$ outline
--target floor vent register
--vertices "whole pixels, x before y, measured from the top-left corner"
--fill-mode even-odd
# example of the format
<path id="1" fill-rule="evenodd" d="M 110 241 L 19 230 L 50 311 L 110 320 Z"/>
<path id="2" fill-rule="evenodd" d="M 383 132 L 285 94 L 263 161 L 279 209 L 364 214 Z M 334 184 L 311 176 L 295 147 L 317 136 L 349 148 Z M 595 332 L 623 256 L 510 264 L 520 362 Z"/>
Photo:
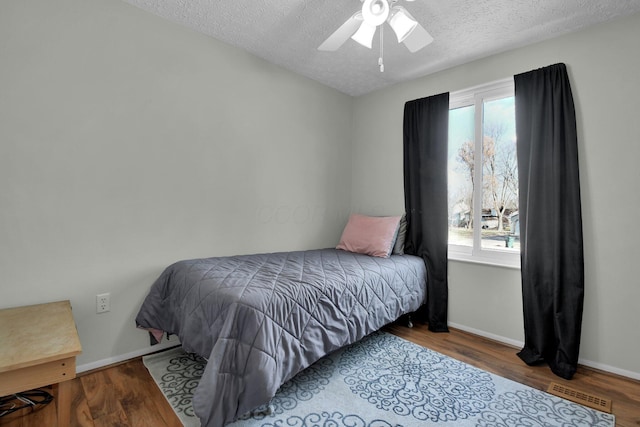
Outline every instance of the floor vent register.
<path id="1" fill-rule="evenodd" d="M 608 399 L 596 396 L 592 394 L 577 390 L 554 382 L 549 385 L 547 392 L 554 395 L 558 396 L 579 404 L 607 413 L 611 413 L 612 401 Z"/>

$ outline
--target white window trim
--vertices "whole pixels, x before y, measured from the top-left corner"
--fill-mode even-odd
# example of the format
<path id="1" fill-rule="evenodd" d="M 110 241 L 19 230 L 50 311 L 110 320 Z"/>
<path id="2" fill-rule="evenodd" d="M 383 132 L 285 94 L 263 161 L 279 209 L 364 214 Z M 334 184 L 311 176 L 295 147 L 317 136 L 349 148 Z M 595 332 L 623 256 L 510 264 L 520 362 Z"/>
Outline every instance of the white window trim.
<path id="1" fill-rule="evenodd" d="M 469 262 L 511 268 L 520 269 L 520 252 L 496 249 L 482 249 L 481 244 L 481 227 L 474 227 L 474 247 L 451 244 L 448 245 L 448 256 L 449 260 Z M 449 110 L 472 105 L 481 105 L 485 101 L 507 97 L 514 96 L 514 82 L 512 77 L 450 93 L 450 101 Z M 475 147 L 476 152 L 482 153 L 482 109 L 475 108 L 481 113 L 475 115 L 476 124 Z M 481 217 L 482 199 L 474 196 L 474 224 L 481 224 Z M 475 182 L 482 182 L 482 168 L 475 168 Z"/>

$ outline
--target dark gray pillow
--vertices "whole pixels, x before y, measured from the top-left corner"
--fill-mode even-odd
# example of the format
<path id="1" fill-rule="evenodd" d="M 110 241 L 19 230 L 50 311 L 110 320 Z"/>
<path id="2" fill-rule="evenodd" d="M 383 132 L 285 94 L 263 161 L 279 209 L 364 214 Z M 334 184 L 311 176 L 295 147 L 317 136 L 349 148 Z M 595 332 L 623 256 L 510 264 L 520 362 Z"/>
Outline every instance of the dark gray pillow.
<path id="1" fill-rule="evenodd" d="M 403 214 L 400 221 L 397 234 L 395 243 L 392 251 L 392 255 L 404 255 L 404 246 L 405 244 L 407 227 L 406 214 Z"/>

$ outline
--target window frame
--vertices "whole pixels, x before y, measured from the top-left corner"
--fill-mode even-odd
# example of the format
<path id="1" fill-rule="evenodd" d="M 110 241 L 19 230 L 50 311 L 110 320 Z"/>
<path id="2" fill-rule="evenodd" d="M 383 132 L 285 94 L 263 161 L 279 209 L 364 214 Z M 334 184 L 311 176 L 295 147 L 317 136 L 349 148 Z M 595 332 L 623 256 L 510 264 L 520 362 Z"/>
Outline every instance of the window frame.
<path id="1" fill-rule="evenodd" d="M 509 97 L 515 95 L 514 81 L 512 77 L 450 93 L 449 110 L 470 106 L 474 106 L 474 149 L 476 153 L 483 153 L 483 132 L 482 128 L 484 111 L 483 102 Z M 449 260 L 477 263 L 520 269 L 520 251 L 516 252 L 512 250 L 495 248 L 487 249 L 482 249 L 481 234 L 482 227 L 473 227 L 473 247 L 448 243 L 448 256 Z M 481 224 L 482 208 L 482 194 L 482 184 L 473 189 L 480 193 L 474 195 L 473 211 L 474 215 L 473 224 Z M 474 182 L 481 183 L 484 176 L 479 155 L 476 159 L 476 166 L 474 172 Z"/>

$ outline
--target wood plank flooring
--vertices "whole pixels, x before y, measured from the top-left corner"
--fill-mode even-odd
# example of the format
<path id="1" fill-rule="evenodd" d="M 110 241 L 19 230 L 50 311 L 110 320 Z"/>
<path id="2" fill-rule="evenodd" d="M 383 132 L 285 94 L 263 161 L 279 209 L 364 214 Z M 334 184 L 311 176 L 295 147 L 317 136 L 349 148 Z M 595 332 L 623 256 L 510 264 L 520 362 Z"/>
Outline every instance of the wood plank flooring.
<path id="1" fill-rule="evenodd" d="M 494 341 L 453 329 L 448 333 L 431 334 L 424 325 L 417 324 L 411 329 L 394 323 L 384 329 L 388 331 L 423 346 L 458 359 L 485 370 L 544 391 L 552 381 L 585 391 L 612 400 L 617 427 L 640 427 L 640 381 L 630 379 L 584 367 L 580 367 L 573 380 L 567 381 L 553 375 L 546 366 L 528 367 L 516 355 L 517 349 Z M 181 427 L 181 424 L 148 373 L 139 357 L 121 364 L 82 374 L 71 382 L 72 406 L 70 427 Z M 0 419 L 0 427 L 55 427 L 55 402 L 40 410 L 33 412 L 15 413 Z"/>

